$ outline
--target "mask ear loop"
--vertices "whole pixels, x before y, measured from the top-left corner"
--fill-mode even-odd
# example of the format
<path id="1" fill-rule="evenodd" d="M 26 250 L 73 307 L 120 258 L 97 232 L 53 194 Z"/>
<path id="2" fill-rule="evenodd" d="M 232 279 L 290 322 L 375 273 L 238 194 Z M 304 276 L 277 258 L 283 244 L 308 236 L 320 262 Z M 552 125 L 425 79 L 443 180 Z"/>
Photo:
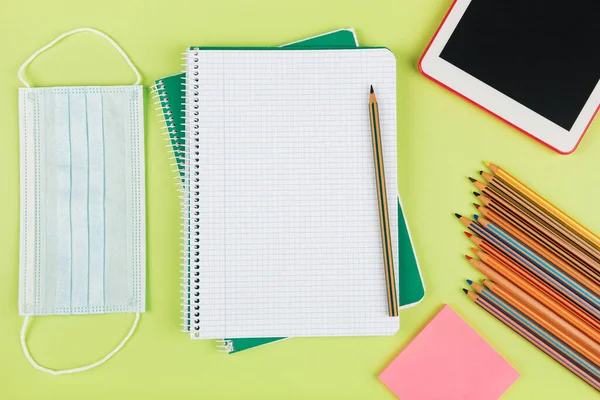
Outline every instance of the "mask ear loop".
<path id="1" fill-rule="evenodd" d="M 83 366 L 71 369 L 61 370 L 55 370 L 49 369 L 38 364 L 32 357 L 29 352 L 26 342 L 26 334 L 29 321 L 29 316 L 25 317 L 21 331 L 20 336 L 21 345 L 26 358 L 33 367 L 38 370 L 53 375 L 60 375 L 69 374 L 86 371 L 94 368 L 104 363 L 114 356 L 118 352 L 121 350 L 133 334 L 138 324 L 140 317 L 140 313 L 138 312 L 131 328 L 129 332 L 117 347 L 100 360 L 86 366 Z"/>
<path id="2" fill-rule="evenodd" d="M 104 33 L 95 29 L 87 27 L 82 27 L 62 34 L 46 45 L 35 52 L 23 63 L 18 72 L 18 79 L 28 88 L 32 87 L 30 85 L 23 76 L 24 69 L 39 55 L 53 46 L 63 39 L 71 35 L 81 32 L 90 32 L 98 35 L 105 39 L 121 54 L 136 76 L 136 80 L 134 85 L 139 85 L 141 81 L 141 76 L 139 72 L 127 55 L 123 50 L 114 40 Z"/>

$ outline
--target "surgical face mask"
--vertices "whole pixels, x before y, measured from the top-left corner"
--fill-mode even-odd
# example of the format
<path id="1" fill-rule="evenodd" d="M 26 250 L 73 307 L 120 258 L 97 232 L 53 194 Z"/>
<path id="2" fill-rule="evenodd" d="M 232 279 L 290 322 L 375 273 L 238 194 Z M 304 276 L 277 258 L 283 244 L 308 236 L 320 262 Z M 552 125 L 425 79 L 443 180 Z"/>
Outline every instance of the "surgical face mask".
<path id="1" fill-rule="evenodd" d="M 118 351 L 132 335 L 145 308 L 145 221 L 143 95 L 138 72 L 122 49 L 105 34 L 90 28 L 80 28 L 62 35 L 33 54 L 20 68 L 18 75 L 26 88 L 19 88 L 20 154 L 21 189 L 20 196 L 20 248 L 19 311 L 25 318 L 21 334 L 21 343 L 26 357 L 35 368 L 55 375 L 83 371 L 102 364 Z M 51 370 L 37 364 L 28 351 L 26 337 L 29 318 L 34 316 L 86 314 L 135 313 L 135 319 L 129 333 L 115 350 L 94 364 L 62 371 Z M 135 84 L 128 86 L 81 86 L 32 88 L 23 76 L 24 69 L 40 54 L 67 36 L 83 31 L 92 32 L 105 38 L 120 52 L 137 77 Z"/>

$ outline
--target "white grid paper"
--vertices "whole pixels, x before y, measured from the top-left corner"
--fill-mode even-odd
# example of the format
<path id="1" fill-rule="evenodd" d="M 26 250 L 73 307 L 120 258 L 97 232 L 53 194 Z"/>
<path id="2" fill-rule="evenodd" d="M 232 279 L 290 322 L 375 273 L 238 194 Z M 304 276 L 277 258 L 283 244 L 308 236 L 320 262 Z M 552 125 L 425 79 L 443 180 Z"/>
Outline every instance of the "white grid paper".
<path id="1" fill-rule="evenodd" d="M 371 335 L 394 334 L 399 327 L 399 319 L 388 317 L 388 312 L 373 156 L 368 110 L 368 89 L 373 84 L 379 101 L 386 180 L 395 267 L 398 277 L 398 251 L 396 193 L 396 92 L 394 55 L 386 49 L 322 50 L 209 50 L 188 50 L 186 73 L 193 79 L 187 82 L 186 108 L 199 112 L 197 120 L 188 111 L 186 125 L 189 138 L 192 177 L 197 176 L 200 189 L 197 196 L 192 192 L 191 205 L 199 204 L 199 223 L 191 227 L 191 242 L 199 246 L 200 258 L 191 260 L 192 274 L 198 272 L 199 283 L 191 288 L 192 304 L 198 307 L 199 316 L 192 321 L 192 338 Z"/>

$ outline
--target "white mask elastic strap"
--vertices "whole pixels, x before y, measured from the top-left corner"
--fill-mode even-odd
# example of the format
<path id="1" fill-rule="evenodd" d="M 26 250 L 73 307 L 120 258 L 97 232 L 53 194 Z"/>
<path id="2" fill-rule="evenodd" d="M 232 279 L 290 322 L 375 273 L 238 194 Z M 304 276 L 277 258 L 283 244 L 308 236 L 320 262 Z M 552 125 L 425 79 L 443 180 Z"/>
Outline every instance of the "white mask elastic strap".
<path id="1" fill-rule="evenodd" d="M 104 33 L 95 29 L 87 27 L 82 27 L 62 34 L 46 45 L 35 52 L 23 63 L 18 72 L 18 78 L 27 88 L 31 87 L 30 85 L 23 76 L 24 69 L 39 55 L 53 46 L 66 37 L 81 32 L 89 32 L 97 34 L 105 39 L 120 53 L 136 75 L 136 80 L 134 85 L 140 84 L 141 80 L 141 76 L 137 69 L 123 50 L 114 40 Z"/>
<path id="2" fill-rule="evenodd" d="M 20 336 L 21 345 L 26 358 L 34 368 L 40 371 L 54 375 L 58 375 L 69 374 L 86 371 L 94 368 L 104 363 L 115 355 L 119 351 L 120 351 L 133 334 L 138 324 L 140 317 L 140 313 L 136 313 L 136 316 L 132 326 L 129 332 L 119 345 L 102 359 L 89 365 L 65 370 L 52 370 L 39 365 L 32 357 L 29 352 L 26 342 L 26 333 L 29 320 L 29 316 L 25 317 L 21 331 Z"/>

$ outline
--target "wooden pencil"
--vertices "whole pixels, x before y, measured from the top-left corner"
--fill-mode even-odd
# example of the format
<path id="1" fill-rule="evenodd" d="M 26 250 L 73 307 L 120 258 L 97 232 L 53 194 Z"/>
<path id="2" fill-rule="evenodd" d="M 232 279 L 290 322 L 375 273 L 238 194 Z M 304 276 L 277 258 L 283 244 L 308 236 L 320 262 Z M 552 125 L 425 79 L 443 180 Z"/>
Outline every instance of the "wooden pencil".
<path id="1" fill-rule="evenodd" d="M 523 217 L 514 214 L 501 207 L 492 202 L 488 202 L 487 205 L 482 206 L 477 204 L 473 204 L 484 217 L 516 237 L 519 235 L 525 235 L 530 238 L 538 244 L 541 251 L 546 251 L 547 253 L 539 253 L 545 257 L 549 253 L 549 257 L 555 257 L 563 262 L 567 262 L 585 273 L 592 279 L 596 280 L 600 277 L 587 264 L 596 263 L 593 259 L 574 248 L 563 240 L 554 238 L 542 231 L 543 228 L 538 229 L 535 225 L 536 221 L 529 222 Z M 477 197 L 483 203 L 487 197 L 483 195 Z M 519 233 L 512 233 L 512 231 L 519 231 Z M 567 250 L 572 247 L 572 251 Z"/>
<path id="2" fill-rule="evenodd" d="M 471 300 L 498 320 L 510 328 L 539 349 L 584 381 L 600 392 L 600 381 L 580 364 L 565 351 L 566 345 L 558 343 L 558 339 L 554 338 L 545 341 L 539 336 L 511 317 L 480 296 L 463 288 L 463 290 Z"/>
<path id="3" fill-rule="evenodd" d="M 589 252 L 588 250 L 582 249 L 561 233 L 538 220 L 528 212 L 521 209 L 509 202 L 502 200 L 503 203 L 496 202 L 484 195 L 474 192 L 480 202 L 487 207 L 508 219 L 513 220 L 518 220 L 523 226 L 527 226 L 542 235 L 544 241 L 559 247 L 563 250 L 567 252 L 572 256 L 577 258 L 586 263 L 595 271 L 595 275 L 600 275 L 597 271 L 600 269 L 600 262 L 596 255 L 600 256 L 600 252 Z"/>
<path id="4" fill-rule="evenodd" d="M 595 258 L 600 262 L 600 250 L 562 224 L 558 221 L 537 207 L 516 190 L 502 181 L 494 178 L 493 175 L 480 171 L 480 175 L 490 183 L 491 190 L 485 185 L 479 182 L 474 186 L 479 187 L 488 188 L 485 193 L 490 197 L 504 205 L 511 204 L 527 213 L 551 230 L 562 236 L 571 243 Z"/>
<path id="5" fill-rule="evenodd" d="M 519 302 L 533 314 L 572 338 L 583 346 L 589 349 L 600 361 L 600 345 L 593 340 L 576 327 L 568 322 L 560 315 L 556 313 L 534 299 L 526 293 L 520 290 L 514 291 L 515 287 L 510 288 L 503 285 L 501 283 L 492 281 L 488 279 L 483 279 L 483 285 L 491 291 L 497 294 L 506 301 L 510 303 L 508 298 L 512 298 Z M 514 307 L 518 308 L 513 304 Z"/>
<path id="6" fill-rule="evenodd" d="M 580 318 L 563 304 L 547 294 L 541 289 L 520 276 L 509 268 L 501 264 L 500 262 L 494 263 L 495 268 L 481 261 L 467 255 L 465 255 L 466 259 L 481 273 L 493 281 L 501 285 L 516 296 L 526 300 L 534 307 L 538 307 L 535 302 L 539 302 L 550 310 L 564 318 L 569 324 L 587 336 L 596 343 L 596 347 L 600 342 L 600 332 L 588 323 Z M 545 285 L 541 281 L 537 284 Z M 600 350 L 600 345 L 596 350 Z"/>
<path id="7" fill-rule="evenodd" d="M 564 285 L 541 273 L 533 272 L 527 266 L 515 261 L 498 250 L 487 242 L 476 236 L 468 234 L 473 242 L 482 249 L 471 248 L 476 256 L 480 258 L 482 262 L 488 265 L 516 284 L 520 282 L 516 279 L 517 277 L 536 288 L 545 295 L 561 305 L 572 314 L 592 327 L 600 334 L 600 312 L 584 300 L 570 291 Z M 521 286 L 522 289 L 528 290 L 530 286 Z"/>
<path id="8" fill-rule="evenodd" d="M 455 214 L 464 225 L 482 238 L 486 240 L 500 253 L 514 261 L 531 273 L 541 279 L 549 285 L 570 299 L 596 318 L 600 320 L 600 310 L 584 298 L 579 296 L 579 292 L 583 291 L 588 296 L 593 298 L 594 294 L 581 287 L 578 283 L 567 277 L 563 277 L 564 274 L 556 275 L 526 258 L 513 248 L 492 234 L 480 225 L 464 217 L 459 214 Z"/>
<path id="9" fill-rule="evenodd" d="M 566 226 L 599 249 L 600 249 L 600 238 L 584 226 L 576 221 L 542 197 L 516 178 L 501 168 L 486 161 L 485 164 L 496 177 L 501 179 L 506 183 L 520 192 L 532 202 Z"/>
<path id="10" fill-rule="evenodd" d="M 495 290 L 493 291 L 473 281 L 471 285 L 476 292 L 481 295 L 487 300 L 497 305 L 497 299 L 501 299 L 505 303 L 521 314 L 521 316 L 533 322 L 554 336 L 584 357 L 596 366 L 600 366 L 600 357 L 562 331 L 555 325 L 545 318 L 534 312 L 521 301 L 496 285 L 494 287 Z M 598 376 L 600 376 L 600 370 L 598 370 Z"/>
<path id="11" fill-rule="evenodd" d="M 383 256 L 389 312 L 389 316 L 398 316 L 398 298 L 396 290 L 396 283 L 393 258 L 391 232 L 389 218 L 383 156 L 383 152 L 378 105 L 373 86 L 370 87 L 369 108 L 370 122 L 373 145 L 376 185 L 378 198 L 379 212 L 381 231 L 383 252 Z"/>
<path id="12" fill-rule="evenodd" d="M 586 265 L 568 255 L 561 250 L 550 244 L 544 242 L 543 239 L 531 232 L 525 231 L 510 221 L 484 206 L 474 204 L 475 206 L 485 218 L 484 221 L 489 220 L 496 226 L 505 231 L 543 257 L 548 261 L 575 279 L 597 295 L 600 295 L 600 287 L 598 283 L 597 277 L 591 269 Z M 561 255 L 566 258 L 560 257 Z"/>
<path id="13" fill-rule="evenodd" d="M 556 220 L 537 208 L 519 193 L 510 187 L 497 180 L 492 184 L 488 186 L 472 178 L 469 178 L 476 188 L 487 196 L 503 205 L 512 204 L 525 212 L 529 213 L 541 222 L 570 240 L 574 244 L 587 251 L 592 254 L 598 253 L 598 250 L 579 236 L 575 234 Z"/>
<path id="14" fill-rule="evenodd" d="M 568 273 L 561 270 L 537 254 L 531 249 L 512 236 L 495 225 L 491 223 L 484 218 L 476 216 L 476 220 L 487 230 L 499 239 L 523 255 L 531 262 L 561 281 L 575 293 L 583 298 L 598 309 L 600 309 L 600 299 L 593 289 L 589 289 L 580 282 L 581 276 L 577 274 L 577 280 L 572 274 L 572 270 Z"/>

